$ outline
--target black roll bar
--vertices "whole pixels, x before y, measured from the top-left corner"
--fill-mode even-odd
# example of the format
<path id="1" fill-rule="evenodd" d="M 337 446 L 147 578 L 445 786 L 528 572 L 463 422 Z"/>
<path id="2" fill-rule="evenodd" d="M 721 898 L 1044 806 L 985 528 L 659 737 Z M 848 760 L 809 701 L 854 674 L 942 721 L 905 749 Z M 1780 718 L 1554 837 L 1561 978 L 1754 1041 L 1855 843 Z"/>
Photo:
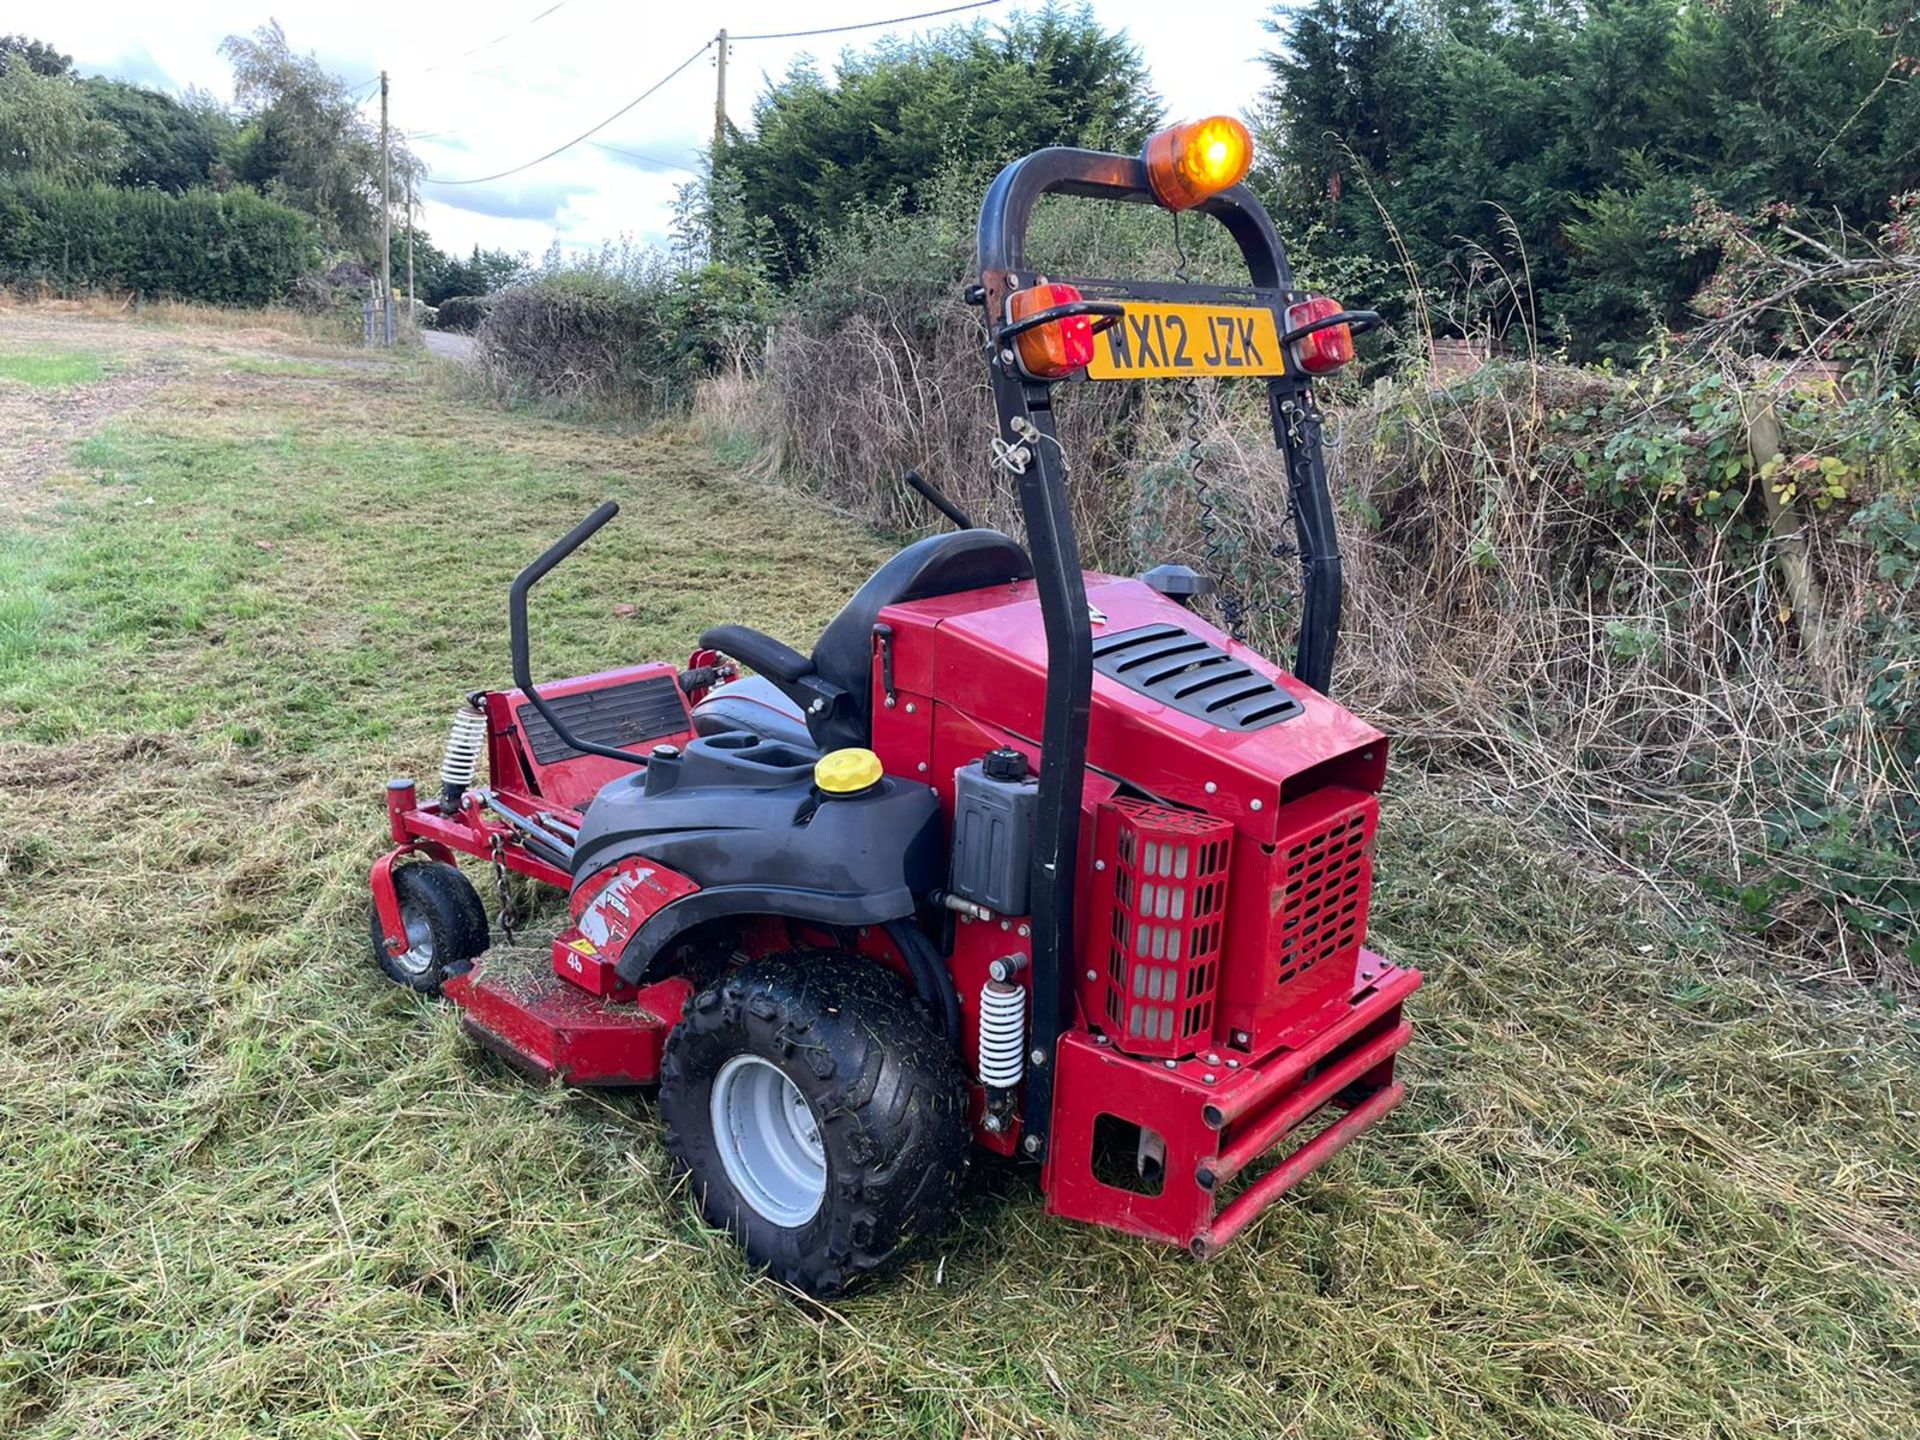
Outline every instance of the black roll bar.
<path id="1" fill-rule="evenodd" d="M 979 297 L 985 304 L 989 365 L 1005 466 L 1015 475 L 1033 563 L 1048 650 L 1037 822 L 1032 861 L 1033 1006 L 1023 1124 L 1027 1156 L 1044 1160 L 1049 1145 L 1057 1045 L 1073 1015 L 1075 965 L 1073 923 L 1092 678 L 1092 628 L 1051 403 L 1051 382 L 1025 377 L 1004 338 L 1007 295 L 1040 279 L 1027 266 L 1024 241 L 1033 209 L 1042 196 L 1056 194 L 1123 203 L 1156 204 L 1145 163 L 1138 158 L 1066 147 L 1043 149 L 1008 165 L 997 175 L 982 204 L 978 235 Z M 1320 422 L 1306 376 L 1289 374 L 1268 379 L 1269 411 L 1277 446 L 1285 459 L 1303 571 L 1302 618 L 1292 673 L 1323 693 L 1328 690 L 1341 607 L 1340 559 L 1320 440 Z M 1237 244 L 1256 292 L 1253 298 L 1273 309 L 1277 331 L 1285 332 L 1285 308 L 1299 299 L 1284 246 L 1264 208 L 1243 184 L 1204 200 L 1196 209 L 1223 224 Z M 1101 295 L 1176 300 L 1187 287 L 1097 281 Z M 1195 286 L 1188 298 L 1215 298 L 1217 289 Z"/>
<path id="2" fill-rule="evenodd" d="M 1025 270 L 1025 236 L 1034 206 L 1047 193 L 1125 203 L 1158 204 L 1149 184 L 1147 165 L 1138 158 L 1068 147 L 1049 147 L 1006 166 L 994 180 L 983 203 L 979 229 L 979 260 L 982 273 Z M 1196 209 L 1222 222 L 1237 243 L 1256 287 L 1292 291 L 1293 279 L 1285 250 L 1269 217 L 1247 186 L 1238 184 L 1203 201 Z"/>

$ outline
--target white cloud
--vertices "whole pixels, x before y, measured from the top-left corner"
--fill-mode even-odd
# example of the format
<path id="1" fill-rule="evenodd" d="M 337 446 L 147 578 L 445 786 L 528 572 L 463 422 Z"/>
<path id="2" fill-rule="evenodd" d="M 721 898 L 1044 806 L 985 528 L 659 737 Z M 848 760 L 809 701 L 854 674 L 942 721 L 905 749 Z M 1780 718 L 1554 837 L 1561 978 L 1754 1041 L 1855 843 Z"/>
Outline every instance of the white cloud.
<path id="1" fill-rule="evenodd" d="M 296 50 L 316 52 L 327 67 L 355 84 L 389 69 L 391 118 L 437 178 L 460 179 L 502 172 L 552 149 L 615 111 L 703 44 L 723 21 L 735 35 L 857 23 L 924 7 L 901 0 L 728 0 L 720 7 L 615 4 L 613 0 L 572 0 L 531 26 L 541 0 L 483 0 L 459 10 L 355 0 L 279 0 L 273 11 Z M 665 242 L 676 187 L 690 177 L 582 144 L 520 175 L 485 186 L 424 188 L 422 224 L 442 247 L 463 252 L 474 245 L 538 252 L 557 236 L 568 247 L 589 247 L 624 234 L 645 242 Z M 217 51 L 226 34 L 264 22 L 265 15 L 216 0 L 74 0 L 37 13 L 26 29 L 72 55 L 83 70 L 231 96 L 231 73 Z M 1163 0 L 1108 0 L 1093 7 L 1101 24 L 1127 30 L 1141 49 L 1172 119 L 1246 108 L 1266 78 L 1258 57 L 1272 42 L 1260 23 L 1271 7 L 1265 0 L 1230 0 L 1204 7 L 1169 5 Z M 710 53 L 594 139 L 692 170 L 712 130 L 715 77 Z M 766 76 L 780 76 L 800 53 L 814 53 L 826 69 L 844 46 L 862 47 L 891 32 L 876 30 L 809 40 L 738 43 L 730 53 L 728 110 L 735 124 L 746 124 Z M 976 17 L 963 14 L 894 30 L 905 35 Z M 1012 5 L 975 12 L 990 23 Z M 377 93 L 370 93 L 366 112 L 377 116 Z"/>

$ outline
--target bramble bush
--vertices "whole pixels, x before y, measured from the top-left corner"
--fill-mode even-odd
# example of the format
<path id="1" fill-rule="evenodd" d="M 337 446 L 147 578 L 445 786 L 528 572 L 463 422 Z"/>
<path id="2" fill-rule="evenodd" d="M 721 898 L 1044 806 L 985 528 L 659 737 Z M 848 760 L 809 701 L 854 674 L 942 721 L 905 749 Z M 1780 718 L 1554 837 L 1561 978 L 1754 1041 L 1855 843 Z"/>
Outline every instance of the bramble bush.
<path id="1" fill-rule="evenodd" d="M 1912 475 L 1920 461 L 1920 412 L 1896 368 L 1810 383 L 1743 361 L 1670 354 L 1633 369 L 1506 361 L 1440 386 L 1412 368 L 1329 391 L 1329 463 L 1347 554 L 1347 607 L 1336 693 L 1395 732 L 1402 760 L 1480 779 L 1501 805 L 1523 808 L 1649 878 L 1693 921 L 1703 891 L 1724 901 L 1719 922 L 1749 933 L 1783 970 L 1911 988 L 1920 962 L 1920 757 L 1917 750 L 1920 536 Z M 971 207 L 956 199 L 903 219 L 880 212 L 847 225 L 788 297 L 757 372 L 724 376 L 702 394 L 700 418 L 729 449 L 896 533 L 935 523 L 898 478 L 917 467 L 981 520 L 1019 530 L 1010 487 L 988 462 L 991 410 L 980 362 L 980 313 L 959 298 L 971 271 Z M 1074 510 L 1088 563 L 1119 572 L 1177 559 L 1224 577 L 1265 653 L 1290 655 L 1298 586 L 1284 480 L 1253 388 L 1199 387 L 1199 433 L 1210 473 L 1211 538 L 1186 458 L 1190 420 L 1178 387 L 1069 386 L 1055 410 L 1074 473 Z M 1036 217 L 1031 263 L 1066 273 L 1168 275 L 1178 262 L 1167 217 L 1140 210 L 1106 220 L 1047 206 Z M 1784 569 L 1768 492 L 1798 533 L 1820 613 L 1805 614 Z M 1181 231 L 1195 279 L 1223 278 L 1205 225 Z M 1763 410 L 1778 424 L 1779 455 L 1756 466 L 1748 432 Z M 1388 337 L 1403 359 L 1420 342 Z"/>
<path id="2" fill-rule="evenodd" d="M 1654 368 L 1621 384 L 1604 402 L 1561 414 L 1555 424 L 1574 441 L 1573 468 L 1621 536 L 1608 561 L 1617 576 L 1639 573 L 1655 533 L 1686 558 L 1671 604 L 1685 604 L 1678 583 L 1707 566 L 1753 577 L 1720 616 L 1712 667 L 1725 675 L 1762 678 L 1805 702 L 1790 712 L 1806 723 L 1726 764 L 1724 800 L 1756 823 L 1730 825 L 1731 852 L 1677 856 L 1681 870 L 1738 905 L 1750 927 L 1765 931 L 1781 912 L 1814 897 L 1849 928 L 1888 942 L 1911 963 L 1920 964 L 1920 871 L 1914 850 L 1920 823 L 1920 492 L 1913 480 L 1920 442 L 1911 375 L 1888 381 L 1864 365 L 1832 382 L 1795 383 L 1792 375 L 1757 367 L 1745 378 L 1721 368 L 1674 382 L 1674 366 Z M 1778 426 L 1781 450 L 1762 461 L 1750 451 L 1750 425 L 1761 410 Z M 1798 594 L 1776 568 L 1789 550 L 1807 557 L 1807 578 Z"/>
<path id="3" fill-rule="evenodd" d="M 685 409 L 697 383 L 734 357 L 759 351 L 773 312 L 771 292 L 755 271 L 720 262 L 684 270 L 629 247 L 609 247 L 597 256 L 565 263 L 553 255 L 533 278 L 490 295 L 477 335 L 482 371 L 500 397 L 639 419 Z"/>

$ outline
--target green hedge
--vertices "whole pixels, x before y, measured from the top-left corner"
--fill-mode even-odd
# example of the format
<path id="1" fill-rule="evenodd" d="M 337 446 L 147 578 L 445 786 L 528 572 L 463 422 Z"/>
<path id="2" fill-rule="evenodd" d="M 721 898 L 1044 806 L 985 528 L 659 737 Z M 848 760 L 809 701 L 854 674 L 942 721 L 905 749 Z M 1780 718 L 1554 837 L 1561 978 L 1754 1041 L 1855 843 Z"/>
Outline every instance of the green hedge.
<path id="1" fill-rule="evenodd" d="M 548 272 L 485 297 L 486 311 L 476 336 L 483 367 L 501 396 L 595 409 L 641 419 L 687 407 L 699 382 L 736 358 L 759 352 L 772 311 L 769 291 L 756 274 L 721 262 L 682 272 L 662 264 L 646 268 L 604 269 L 589 263 L 581 268 Z"/>
<path id="2" fill-rule="evenodd" d="M 194 191 L 182 196 L 98 185 L 70 187 L 27 176 L 0 176 L 0 283 L 45 282 L 64 288 L 99 287 L 220 304 L 259 305 L 284 299 L 291 281 L 318 259 L 314 226 L 305 215 L 249 192 Z"/>
<path id="3" fill-rule="evenodd" d="M 491 298 L 487 296 L 455 295 L 442 300 L 438 306 L 434 324 L 438 330 L 470 334 L 477 330 L 486 317 L 491 307 Z"/>

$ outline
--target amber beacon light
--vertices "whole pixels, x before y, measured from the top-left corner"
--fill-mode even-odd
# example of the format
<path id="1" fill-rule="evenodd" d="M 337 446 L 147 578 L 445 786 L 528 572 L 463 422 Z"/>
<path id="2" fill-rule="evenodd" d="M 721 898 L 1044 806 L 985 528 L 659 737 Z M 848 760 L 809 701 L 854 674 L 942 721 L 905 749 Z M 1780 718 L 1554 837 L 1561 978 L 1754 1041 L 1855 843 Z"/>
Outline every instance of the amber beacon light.
<path id="1" fill-rule="evenodd" d="M 1224 115 L 1179 124 L 1150 136 L 1144 154 L 1152 190 L 1161 205 L 1171 211 L 1187 210 L 1244 179 L 1252 162 L 1252 139 L 1245 125 Z"/>

